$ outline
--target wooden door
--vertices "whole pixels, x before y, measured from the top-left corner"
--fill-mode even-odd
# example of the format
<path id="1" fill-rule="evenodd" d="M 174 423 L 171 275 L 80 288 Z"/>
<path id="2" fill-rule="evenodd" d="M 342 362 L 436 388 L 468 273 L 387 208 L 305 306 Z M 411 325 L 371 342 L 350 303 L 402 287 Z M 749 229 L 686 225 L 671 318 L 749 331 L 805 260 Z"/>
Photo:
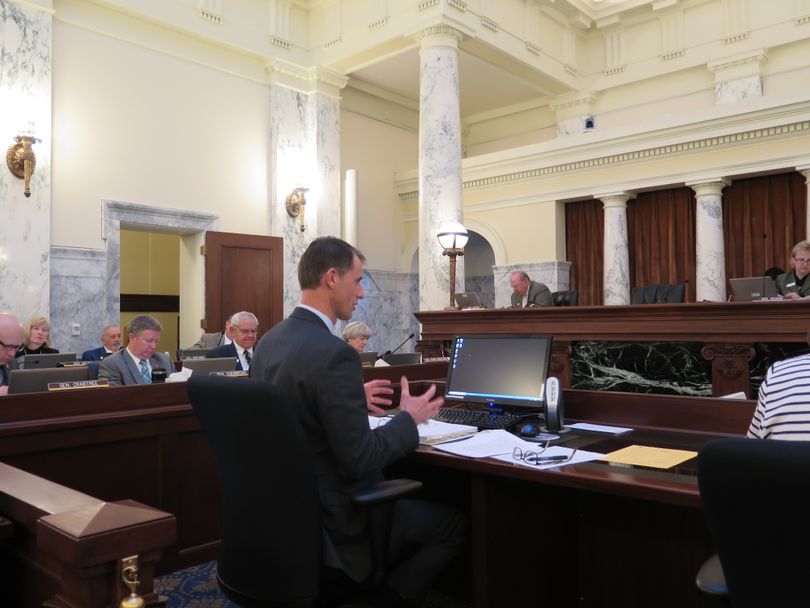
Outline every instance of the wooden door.
<path id="1" fill-rule="evenodd" d="M 208 231 L 205 238 L 205 319 L 202 328 L 207 332 L 222 331 L 226 317 L 243 310 L 253 312 L 259 320 L 259 336 L 283 319 L 283 238 Z"/>

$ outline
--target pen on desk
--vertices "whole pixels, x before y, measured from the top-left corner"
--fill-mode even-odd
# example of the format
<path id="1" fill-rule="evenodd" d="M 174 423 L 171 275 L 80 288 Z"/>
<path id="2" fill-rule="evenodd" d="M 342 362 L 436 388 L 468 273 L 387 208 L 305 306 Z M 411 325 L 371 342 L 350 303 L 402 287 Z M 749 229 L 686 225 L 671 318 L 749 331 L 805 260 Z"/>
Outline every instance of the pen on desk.
<path id="1" fill-rule="evenodd" d="M 557 462 L 561 462 L 566 461 L 571 459 L 571 456 L 561 455 L 556 455 L 554 456 L 539 456 L 528 459 L 532 464 L 547 464 Z"/>

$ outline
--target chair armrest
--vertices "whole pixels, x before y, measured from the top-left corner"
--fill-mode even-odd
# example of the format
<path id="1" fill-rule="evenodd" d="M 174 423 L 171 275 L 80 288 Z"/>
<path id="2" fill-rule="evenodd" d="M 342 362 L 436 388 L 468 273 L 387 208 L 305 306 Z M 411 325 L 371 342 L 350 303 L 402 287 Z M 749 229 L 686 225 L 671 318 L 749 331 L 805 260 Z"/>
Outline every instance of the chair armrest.
<path id="1" fill-rule="evenodd" d="M 728 590 L 723 570 L 718 555 L 715 554 L 705 562 L 699 571 L 696 577 L 696 584 L 699 590 L 706 595 L 728 597 Z"/>
<path id="2" fill-rule="evenodd" d="M 392 501 L 419 490 L 423 486 L 422 482 L 408 479 L 394 479 L 384 481 L 369 487 L 359 490 L 352 494 L 351 499 L 354 504 L 365 506 L 372 506 L 383 502 Z"/>

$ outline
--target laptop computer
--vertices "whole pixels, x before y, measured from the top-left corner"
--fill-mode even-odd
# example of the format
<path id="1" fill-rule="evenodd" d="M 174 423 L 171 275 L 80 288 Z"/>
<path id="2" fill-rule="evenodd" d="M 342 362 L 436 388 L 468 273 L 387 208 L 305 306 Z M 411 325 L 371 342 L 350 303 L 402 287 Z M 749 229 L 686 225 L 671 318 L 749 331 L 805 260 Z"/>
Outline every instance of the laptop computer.
<path id="1" fill-rule="evenodd" d="M 464 292 L 456 294 L 455 298 L 457 306 L 462 309 L 469 308 L 485 308 L 476 292 Z"/>
<path id="2" fill-rule="evenodd" d="M 8 394 L 15 394 L 37 392 L 48 392 L 48 383 L 59 382 L 66 382 L 90 380 L 88 366 L 72 366 L 74 367 L 31 369 L 17 369 L 9 371 L 8 388 Z"/>
<path id="3" fill-rule="evenodd" d="M 17 359 L 19 369 L 29 369 L 52 368 L 56 368 L 59 363 L 77 361 L 76 353 L 72 352 L 70 353 L 29 354 L 27 354 Z"/>
<path id="4" fill-rule="evenodd" d="M 177 360 L 194 359 L 198 359 L 205 358 L 207 350 L 203 349 L 177 349 L 176 353 L 177 357 Z"/>
<path id="5" fill-rule="evenodd" d="M 384 361 L 390 365 L 409 365 L 421 363 L 421 353 L 394 353 L 387 356 Z"/>
<path id="6" fill-rule="evenodd" d="M 757 277 L 731 278 L 730 281 L 735 301 L 753 301 L 760 300 L 764 298 L 776 298 L 781 297 L 777 289 L 775 282 L 769 277 L 765 276 Z"/>
<path id="7" fill-rule="evenodd" d="M 196 359 L 186 359 L 182 360 L 184 368 L 192 369 L 193 373 L 206 375 L 214 372 L 231 371 L 236 370 L 236 357 L 222 357 L 218 358 Z"/>
<path id="8" fill-rule="evenodd" d="M 378 355 L 378 351 L 370 351 L 366 352 L 360 352 L 359 355 L 363 366 L 373 366 L 377 359 Z"/>

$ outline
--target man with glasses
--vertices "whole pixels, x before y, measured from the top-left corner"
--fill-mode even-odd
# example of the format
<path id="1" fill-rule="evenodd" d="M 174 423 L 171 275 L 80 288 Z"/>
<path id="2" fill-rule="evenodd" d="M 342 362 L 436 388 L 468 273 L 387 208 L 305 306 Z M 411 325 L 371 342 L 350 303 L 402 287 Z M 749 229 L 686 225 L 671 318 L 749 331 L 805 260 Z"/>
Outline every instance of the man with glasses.
<path id="1" fill-rule="evenodd" d="M 206 358 L 231 357 L 236 357 L 236 370 L 248 372 L 253 355 L 253 347 L 257 340 L 258 320 L 253 313 L 245 311 L 235 313 L 231 318 L 230 323 L 233 343 L 210 350 L 206 353 Z"/>
<path id="2" fill-rule="evenodd" d="M 8 384 L 9 372 L 8 363 L 12 361 L 17 350 L 21 347 L 23 340 L 23 332 L 21 324 L 18 318 L 14 315 L 10 313 L 0 313 L 0 396 L 6 395 L 8 390 Z"/>
<path id="3" fill-rule="evenodd" d="M 792 255 L 791 264 L 793 269 L 783 274 L 779 275 L 776 279 L 777 290 L 788 299 L 800 299 L 804 297 L 810 296 L 810 281 L 806 280 L 810 272 L 810 241 L 804 240 L 795 245 L 792 251 Z"/>

